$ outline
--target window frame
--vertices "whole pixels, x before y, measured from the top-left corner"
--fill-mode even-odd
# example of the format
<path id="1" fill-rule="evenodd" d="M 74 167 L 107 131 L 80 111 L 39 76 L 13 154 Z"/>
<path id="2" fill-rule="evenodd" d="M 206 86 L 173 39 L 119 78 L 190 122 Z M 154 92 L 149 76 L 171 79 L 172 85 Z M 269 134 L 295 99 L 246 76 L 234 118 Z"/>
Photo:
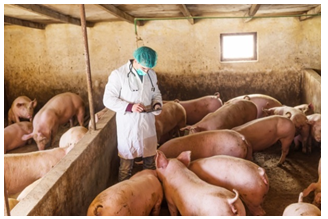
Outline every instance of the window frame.
<path id="1" fill-rule="evenodd" d="M 223 62 L 232 62 L 236 61 L 237 62 L 241 62 L 246 61 L 244 62 L 251 61 L 256 61 L 258 60 L 257 41 L 257 32 L 241 32 L 237 33 L 221 33 L 220 36 L 220 61 Z M 223 48 L 224 50 L 223 42 L 223 38 L 226 36 L 235 36 L 237 35 L 252 35 L 253 37 L 253 57 L 247 58 L 223 58 Z"/>

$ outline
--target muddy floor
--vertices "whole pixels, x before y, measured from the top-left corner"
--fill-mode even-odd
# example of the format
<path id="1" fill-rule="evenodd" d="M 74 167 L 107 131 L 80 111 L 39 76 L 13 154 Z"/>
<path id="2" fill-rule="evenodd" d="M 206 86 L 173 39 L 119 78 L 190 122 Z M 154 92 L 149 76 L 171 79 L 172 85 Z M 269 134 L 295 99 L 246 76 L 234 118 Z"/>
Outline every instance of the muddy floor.
<path id="1" fill-rule="evenodd" d="M 254 153 L 254 162 L 265 169 L 269 179 L 270 188 L 262 206 L 266 212 L 266 216 L 281 216 L 285 208 L 289 205 L 298 201 L 299 193 L 305 189 L 310 183 L 317 181 L 318 177 L 318 162 L 321 156 L 321 149 L 319 145 L 313 148 L 312 153 L 308 154 L 303 154 L 300 150 L 296 150 L 292 144 L 289 153 L 283 165 L 278 167 L 277 164 L 281 154 L 280 144 L 278 143 L 261 152 Z M 7 152 L 9 153 L 24 153 L 38 150 L 34 142 L 32 145 L 30 145 Z M 60 129 L 53 145 L 58 145 L 60 136 L 66 131 L 68 130 L 69 126 L 67 125 Z M 169 213 L 165 199 L 163 200 L 161 212 L 161 215 L 165 216 L 170 214 Z M 313 192 L 307 197 L 302 201 L 311 203 L 313 199 Z M 134 173 L 142 169 L 142 166 L 135 164 Z"/>

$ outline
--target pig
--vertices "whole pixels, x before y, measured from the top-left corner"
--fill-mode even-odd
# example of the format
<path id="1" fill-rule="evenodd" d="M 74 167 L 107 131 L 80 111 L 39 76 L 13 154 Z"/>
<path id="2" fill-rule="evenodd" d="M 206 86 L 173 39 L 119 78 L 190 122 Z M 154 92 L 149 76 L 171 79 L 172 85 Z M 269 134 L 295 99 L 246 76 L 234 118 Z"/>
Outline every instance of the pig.
<path id="1" fill-rule="evenodd" d="M 184 151 L 191 151 L 191 160 L 208 157 L 216 155 L 228 155 L 241 158 L 252 159 L 252 146 L 248 144 L 248 143 L 243 135 L 237 132 L 232 130 L 225 129 L 223 130 L 214 130 L 206 131 L 169 140 L 157 149 L 164 153 L 167 158 L 175 158 Z"/>
<path id="2" fill-rule="evenodd" d="M 83 126 L 84 120 L 85 106 L 82 98 L 78 95 L 70 92 L 66 92 L 57 95 L 50 99 L 39 111 L 35 116 L 33 120 L 33 132 L 27 134 L 22 137 L 22 140 L 26 140 L 33 137 L 36 143 L 39 150 L 44 150 L 49 143 L 51 147 L 58 130 L 59 126 L 64 124 L 70 121 L 71 127 L 73 126 L 73 117 L 76 116 L 80 125 Z"/>
<path id="3" fill-rule="evenodd" d="M 198 159 L 191 162 L 188 168 L 192 171 L 201 179 L 211 184 L 229 189 L 231 192 L 235 188 L 239 193 L 241 199 L 252 215 L 257 216 L 261 216 L 265 215 L 265 212 L 261 206 L 265 197 L 269 190 L 269 181 L 264 169 L 253 162 L 240 158 L 224 155 L 216 155 L 211 157 Z"/>
<path id="4" fill-rule="evenodd" d="M 20 122 L 22 117 L 22 119 L 26 119 L 32 122 L 34 111 L 34 109 L 37 105 L 37 101 L 35 98 L 33 101 L 29 98 L 26 96 L 18 96 L 13 102 L 8 112 L 8 125 L 10 125 L 13 123 Z"/>
<path id="5" fill-rule="evenodd" d="M 321 114 L 315 113 L 317 114 L 312 114 L 307 116 L 309 127 L 310 125 L 308 144 L 308 149 L 309 147 L 311 152 L 313 147 L 313 146 L 318 144 L 321 143 Z M 303 136 L 299 135 L 294 138 L 294 140 L 295 148 L 299 148 L 300 141 L 301 143 L 302 141 L 302 137 Z"/>
<path id="6" fill-rule="evenodd" d="M 179 132 L 180 128 L 182 128 L 186 126 L 186 112 L 185 110 L 180 104 L 173 101 L 170 101 L 163 104 L 162 111 L 160 114 L 155 116 L 155 123 L 158 142 L 160 144 L 162 144 L 173 137 L 173 135 L 177 133 L 178 136 L 183 136 L 185 132 Z"/>
<path id="7" fill-rule="evenodd" d="M 223 103 L 221 99 L 220 98 L 220 94 L 221 93 L 217 92 L 213 95 L 209 95 L 194 99 L 182 101 L 180 100 L 175 100 L 178 102 L 183 106 L 186 112 L 187 120 L 187 124 L 190 125 L 195 124 L 205 117 L 207 114 L 215 111 L 223 105 Z"/>
<path id="8" fill-rule="evenodd" d="M 302 153 L 311 152 L 311 148 L 308 144 L 308 140 L 310 133 L 310 126 L 308 122 L 308 120 L 305 114 L 299 110 L 289 106 L 284 105 L 284 106 L 269 108 L 271 109 L 263 109 L 263 112 L 267 115 L 290 115 L 290 120 L 294 123 L 296 130 L 295 136 L 300 135 L 302 140 Z"/>
<path id="9" fill-rule="evenodd" d="M 299 110 L 305 114 L 306 115 L 310 115 L 314 113 L 314 107 L 312 103 L 308 104 L 303 104 L 295 106 L 293 107 Z"/>
<path id="10" fill-rule="evenodd" d="M 105 108 L 95 114 L 95 123 L 99 123 L 98 122 L 109 109 L 107 108 Z M 91 120 L 90 120 L 88 125 L 88 129 L 91 129 L 92 128 L 91 124 Z"/>
<path id="11" fill-rule="evenodd" d="M 30 133 L 33 131 L 33 127 L 31 122 L 25 121 L 21 121 L 23 122 L 19 122 L 11 124 L 4 128 L 4 153 L 5 153 L 16 148 L 25 146 L 29 142 L 26 140 L 22 140 L 22 136 Z"/>
<path id="12" fill-rule="evenodd" d="M 178 212 L 183 216 L 242 216 L 246 216 L 245 208 L 242 202 L 239 198 L 239 194 L 237 190 L 230 191 L 222 187 L 212 185 L 200 179 L 197 175 L 187 168 L 190 162 L 190 151 L 184 151 L 176 158 L 167 159 L 163 152 L 158 150 L 155 163 L 158 176 L 163 185 L 164 193 L 168 206 L 169 211 L 171 216 L 178 216 Z"/>
<path id="13" fill-rule="evenodd" d="M 257 118 L 261 118 L 264 117 L 262 109 L 268 109 L 273 107 L 282 106 L 282 104 L 276 99 L 270 96 L 263 94 L 247 94 L 249 95 L 244 95 L 236 97 L 226 102 L 242 99 L 246 99 L 251 101 L 256 105 L 257 109 Z"/>
<path id="14" fill-rule="evenodd" d="M 163 197 L 163 189 L 157 176 L 156 170 L 144 169 L 131 177 L 130 179 L 117 183 L 98 194 L 89 206 L 87 213 L 87 216 L 149 216 L 150 214 L 154 216 L 159 216 Z"/>
<path id="15" fill-rule="evenodd" d="M 88 129 L 83 126 L 74 126 L 76 127 L 72 127 L 63 134 L 60 139 L 59 143 L 59 147 L 66 147 L 72 145 L 74 145 L 79 142 L 79 141 L 88 131 Z"/>
<path id="16" fill-rule="evenodd" d="M 202 120 L 195 124 L 191 126 L 187 126 L 179 130 L 188 130 L 190 134 L 191 134 L 203 131 L 211 130 L 226 129 L 230 129 L 237 126 L 241 125 L 249 121 L 253 120 L 257 118 L 257 109 L 256 105 L 252 102 L 248 100 L 241 99 L 236 101 L 226 103 L 221 107 L 212 113 L 207 114 Z"/>
<path id="17" fill-rule="evenodd" d="M 273 145 L 279 140 L 281 142 L 282 152 L 278 165 L 280 165 L 284 162 L 287 155 L 289 151 L 290 146 L 293 141 L 296 132 L 295 127 L 293 123 L 290 119 L 283 116 L 276 115 L 272 116 L 261 118 L 248 122 L 240 126 L 231 129 L 240 133 L 245 136 L 245 137 L 252 147 L 253 152 L 261 151 Z"/>
<path id="18" fill-rule="evenodd" d="M 4 175 L 6 188 L 8 196 L 15 195 L 20 192 L 26 187 L 33 182 L 43 176 L 61 160 L 74 146 L 70 146 L 65 148 L 56 148 L 42 151 L 38 151 L 26 153 L 6 154 L 4 156 Z"/>
<path id="19" fill-rule="evenodd" d="M 298 203 L 293 203 L 289 205 L 285 208 L 282 216 L 321 216 L 321 212 L 319 208 L 312 204 L 303 202 L 303 193 L 301 192 L 299 196 L 299 198 Z"/>
<path id="20" fill-rule="evenodd" d="M 313 190 L 314 192 L 314 199 L 312 203 L 313 204 L 319 208 L 321 209 L 321 158 L 319 159 L 318 170 L 318 181 L 315 183 L 311 183 L 307 188 L 303 190 L 303 197 L 305 197 L 309 195 Z"/>

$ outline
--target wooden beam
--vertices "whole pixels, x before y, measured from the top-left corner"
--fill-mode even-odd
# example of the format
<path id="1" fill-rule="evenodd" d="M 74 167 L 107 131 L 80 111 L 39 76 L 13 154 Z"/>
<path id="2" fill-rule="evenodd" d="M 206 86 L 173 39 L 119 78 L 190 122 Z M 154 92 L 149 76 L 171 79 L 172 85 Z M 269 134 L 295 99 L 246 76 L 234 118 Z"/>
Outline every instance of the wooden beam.
<path id="1" fill-rule="evenodd" d="M 119 9 L 113 5 L 111 4 L 100 4 L 96 5 L 98 6 L 105 10 L 114 16 L 118 17 L 118 18 L 128 22 L 134 24 L 134 17 Z M 136 21 L 137 25 L 140 26 L 140 21 Z"/>
<path id="2" fill-rule="evenodd" d="M 178 5 L 180 10 L 183 14 L 185 17 L 189 17 L 191 18 L 187 20 L 192 24 L 194 24 L 194 19 L 193 19 L 191 14 L 189 10 L 188 9 L 185 4 L 180 4 Z"/>
<path id="3" fill-rule="evenodd" d="M 4 21 L 5 23 L 9 23 L 11 24 L 23 26 L 33 28 L 41 29 L 45 29 L 45 26 L 47 25 L 43 24 L 29 21 L 19 19 L 6 16 L 4 16 Z"/>
<path id="4" fill-rule="evenodd" d="M 305 13 L 304 14 L 304 15 L 315 14 L 321 13 L 321 5 L 318 6 L 314 8 L 313 8 Z M 314 17 L 312 16 L 302 16 L 298 19 L 301 21 Z"/>
<path id="5" fill-rule="evenodd" d="M 81 20 L 58 12 L 48 8 L 41 5 L 35 4 L 16 4 L 14 5 L 25 9 L 29 11 L 55 19 L 61 21 L 65 23 L 68 23 L 76 25 L 81 26 Z M 88 21 L 86 25 L 89 27 L 93 27 L 94 25 L 93 23 L 89 22 Z"/>
<path id="6" fill-rule="evenodd" d="M 245 23 L 253 19 L 252 17 L 254 16 L 257 12 L 261 5 L 259 4 L 252 4 L 248 12 L 248 17 L 250 17 L 252 18 L 247 18 L 245 21 Z"/>

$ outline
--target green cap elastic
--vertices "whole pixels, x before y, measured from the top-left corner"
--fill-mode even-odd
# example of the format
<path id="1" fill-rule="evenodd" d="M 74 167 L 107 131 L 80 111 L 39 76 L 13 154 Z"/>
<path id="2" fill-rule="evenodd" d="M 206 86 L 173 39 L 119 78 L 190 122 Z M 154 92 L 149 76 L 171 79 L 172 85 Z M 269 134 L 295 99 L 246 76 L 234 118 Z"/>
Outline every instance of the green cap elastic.
<path id="1" fill-rule="evenodd" d="M 136 59 L 138 63 L 147 68 L 153 68 L 157 63 L 157 55 L 156 51 L 155 51 L 149 47 L 144 46 L 135 50 L 133 54 L 134 58 Z"/>

